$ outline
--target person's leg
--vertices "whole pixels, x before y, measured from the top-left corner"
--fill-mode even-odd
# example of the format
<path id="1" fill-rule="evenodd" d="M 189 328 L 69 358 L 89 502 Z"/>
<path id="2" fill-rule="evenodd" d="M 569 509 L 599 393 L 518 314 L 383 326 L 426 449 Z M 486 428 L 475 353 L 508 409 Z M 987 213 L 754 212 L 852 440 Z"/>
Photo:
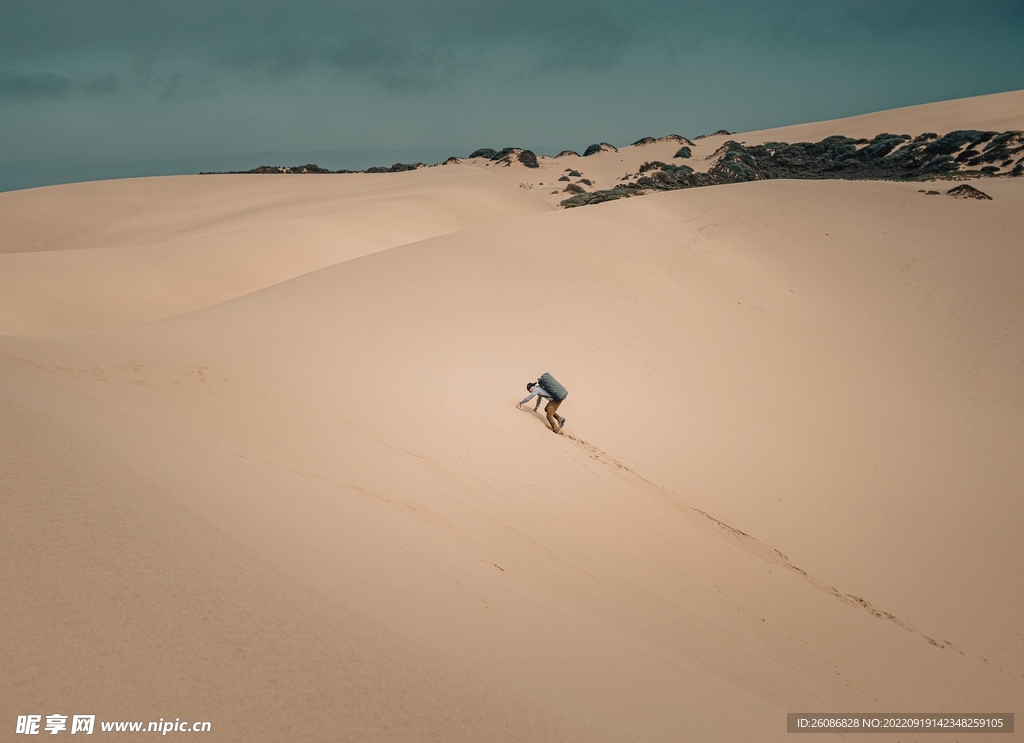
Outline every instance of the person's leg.
<path id="1" fill-rule="evenodd" d="M 560 433 L 560 427 L 557 414 L 557 410 L 560 404 L 560 401 L 550 400 L 545 408 L 546 416 L 549 425 L 554 432 Z"/>

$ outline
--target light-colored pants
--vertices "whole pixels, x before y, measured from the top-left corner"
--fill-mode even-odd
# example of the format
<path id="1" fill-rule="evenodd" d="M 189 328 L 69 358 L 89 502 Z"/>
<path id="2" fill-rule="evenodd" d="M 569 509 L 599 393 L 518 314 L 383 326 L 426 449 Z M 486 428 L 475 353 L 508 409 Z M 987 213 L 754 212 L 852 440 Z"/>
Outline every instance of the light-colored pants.
<path id="1" fill-rule="evenodd" d="M 557 411 L 561 401 L 550 400 L 547 404 L 545 408 L 546 417 L 549 425 L 553 431 L 558 432 L 560 431 L 560 426 L 558 420 Z"/>

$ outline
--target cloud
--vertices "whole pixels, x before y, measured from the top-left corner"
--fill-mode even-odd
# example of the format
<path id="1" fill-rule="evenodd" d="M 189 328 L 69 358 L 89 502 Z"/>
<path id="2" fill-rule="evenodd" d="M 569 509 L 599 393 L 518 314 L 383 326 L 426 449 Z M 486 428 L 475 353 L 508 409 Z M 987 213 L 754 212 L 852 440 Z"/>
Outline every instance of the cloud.
<path id="1" fill-rule="evenodd" d="M 92 59 L 98 77 L 136 67 L 140 58 L 154 59 L 162 74 L 215 72 L 241 75 L 250 79 L 284 79 L 317 70 L 364 78 L 386 88 L 428 87 L 451 83 L 453 76 L 484 70 L 500 71 L 507 76 L 522 74 L 557 74 L 566 70 L 605 68 L 622 59 L 634 38 L 633 29 L 646 15 L 636 13 L 636 6 L 662 1 L 612 2 L 601 0 L 581 4 L 544 0 L 493 0 L 485 4 L 474 0 L 308 0 L 296 3 L 277 0 L 155 0 L 146 4 L 121 0 L 53 0 L 44 4 L 32 3 L 5 10 L 5 22 L 0 28 L 0 67 L 24 68 L 29 59 Z"/>
<path id="2" fill-rule="evenodd" d="M 26 100 L 63 98 L 75 85 L 69 78 L 59 75 L 39 72 L 33 73 L 18 73 L 7 71 L 0 71 L 0 99 Z"/>
<path id="3" fill-rule="evenodd" d="M 13 151 L 66 152 L 134 152 L 133 157 L 235 151 L 239 148 L 300 149 L 403 144 L 469 147 L 514 143 L 567 146 L 574 141 L 631 141 L 644 134 L 761 127 L 1024 87 L 1024 4 L 1019 0 L 974 0 L 966 11 L 962 0 L 848 0 L 842 4 L 814 0 L 490 0 L 49 0 L 5 3 L 0 32 L 0 130 Z M 68 115 L 51 116 L 55 106 Z"/>
<path id="4" fill-rule="evenodd" d="M 91 95 L 97 95 L 113 93 L 120 89 L 121 83 L 117 76 L 110 74 L 99 77 L 81 77 L 73 79 L 66 76 L 47 72 L 39 72 L 23 73 L 0 70 L 0 99 L 28 101 L 46 99 L 61 99 L 76 93 Z"/>
<path id="5" fill-rule="evenodd" d="M 88 94 L 104 94 L 117 92 L 121 87 L 121 80 L 115 75 L 111 73 L 103 76 L 80 81 L 77 86 L 77 89 Z"/>
<path id="6" fill-rule="evenodd" d="M 839 4 L 808 0 L 733 0 L 714 3 L 691 0 L 488 0 L 153 0 L 143 3 L 132 0 L 49 0 L 45 3 L 20 3 L 5 9 L 5 22 L 0 27 L 0 69 L 39 69 L 39 60 L 70 60 L 71 68 L 49 63 L 52 77 L 4 78 L 6 96 L 55 97 L 72 92 L 77 71 L 90 68 L 96 79 L 129 75 L 144 59 L 156 76 L 179 81 L 152 92 L 165 98 L 189 94 L 190 81 L 220 77 L 229 85 L 238 80 L 280 82 L 319 72 L 364 81 L 390 91 L 476 85 L 486 75 L 495 83 L 524 78 L 556 78 L 562 75 L 655 66 L 666 59 L 687 60 L 728 47 L 805 56 L 843 52 L 852 57 L 879 43 L 896 44 L 923 29 L 950 28 L 965 39 L 981 39 L 994 29 L 1024 30 L 1024 6 L 1017 0 L 977 0 L 966 15 L 961 4 L 931 0 L 862 0 Z"/>
<path id="7" fill-rule="evenodd" d="M 313 70 L 366 79 L 388 89 L 428 88 L 451 85 L 454 81 L 488 72 L 500 79 L 525 74 L 556 74 L 570 69 L 604 67 L 621 58 L 629 43 L 629 19 L 618 17 L 596 4 L 581 12 L 564 3 L 499 0 L 485 4 L 473 2 L 371 4 L 351 1 L 336 3 L 309 3 L 293 10 L 281 10 L 252 19 L 249 33 L 235 33 L 222 39 L 209 52 L 209 63 L 215 68 L 237 72 L 253 78 L 282 79 Z"/>

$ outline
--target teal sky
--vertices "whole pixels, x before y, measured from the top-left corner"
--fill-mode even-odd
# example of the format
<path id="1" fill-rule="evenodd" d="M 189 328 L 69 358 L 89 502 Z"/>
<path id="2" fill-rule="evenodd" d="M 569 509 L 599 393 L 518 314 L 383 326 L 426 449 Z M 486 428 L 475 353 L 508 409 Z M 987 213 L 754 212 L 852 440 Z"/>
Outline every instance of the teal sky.
<path id="1" fill-rule="evenodd" d="M 647 135 L 748 129 L 830 118 L 905 105 L 1024 88 L 1024 2 L 922 2 L 902 0 L 744 2 L 499 0 L 392 0 L 278 1 L 262 0 L 0 0 L 0 189 L 112 176 L 251 167 L 272 158 L 275 164 L 296 164 L 305 154 L 330 167 L 354 167 L 467 153 L 476 147 L 522 146 L 545 152 L 605 141 L 623 145 Z"/>

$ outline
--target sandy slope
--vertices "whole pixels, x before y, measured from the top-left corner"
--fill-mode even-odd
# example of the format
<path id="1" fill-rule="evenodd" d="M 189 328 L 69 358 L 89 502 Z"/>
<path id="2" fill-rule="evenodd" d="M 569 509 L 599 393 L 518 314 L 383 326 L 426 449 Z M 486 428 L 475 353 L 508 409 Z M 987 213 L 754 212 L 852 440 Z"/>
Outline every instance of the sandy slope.
<path id="1" fill-rule="evenodd" d="M 0 194 L 0 334 L 34 334 L 76 332 L 132 324 L 174 315 L 214 304 L 334 263 L 425 238 L 549 209 L 546 204 L 484 171 L 433 170 L 381 175 L 163 177 L 74 184 Z"/>
<path id="2" fill-rule="evenodd" d="M 755 145 L 768 141 L 796 142 L 820 140 L 835 134 L 859 138 L 871 138 L 883 132 L 915 135 L 930 131 L 942 134 L 959 129 L 972 129 L 1003 131 L 1024 129 L 1024 90 L 915 106 L 834 120 L 755 131 L 690 139 L 691 158 L 674 159 L 682 143 L 664 136 L 655 142 L 636 146 L 630 145 L 584 157 L 570 154 L 555 158 L 538 157 L 538 169 L 528 168 L 517 162 L 508 165 L 477 158 L 464 162 L 497 174 L 554 205 L 573 194 L 564 191 L 567 182 L 557 180 L 563 176 L 589 191 L 612 188 L 621 184 L 624 176 L 637 174 L 642 164 L 653 161 L 687 165 L 698 172 L 705 172 L 715 163 L 714 154 L 728 139 Z M 568 176 L 569 171 L 579 172 L 579 176 Z M 583 177 L 592 183 L 580 183 Z"/>
<path id="3" fill-rule="evenodd" d="M 551 741 L 783 740 L 785 711 L 1013 711 L 1024 693 L 1022 502 L 1024 431 L 1024 179 L 985 179 L 992 202 L 962 201 L 893 182 L 771 181 L 677 191 L 568 211 L 552 211 L 515 172 L 462 165 L 380 176 L 185 177 L 63 186 L 0 195 L 0 494 L 0 715 L 96 713 L 100 719 L 210 719 L 216 740 Z M 918 108 L 922 128 L 1009 128 L 1019 93 Z M 566 438 L 547 432 L 539 413 L 514 408 L 525 382 L 548 369 L 568 387 Z M 865 126 L 907 131 L 910 109 L 873 116 Z M 584 160 L 614 172 L 613 151 Z"/>
<path id="4" fill-rule="evenodd" d="M 103 719 L 209 718 L 223 740 L 783 740 L 786 711 L 1013 711 L 1024 690 L 1022 569 L 1024 402 L 1023 182 L 999 179 L 978 184 L 995 198 L 989 203 L 923 195 L 919 184 L 779 181 L 680 191 L 566 211 L 528 213 L 360 256 L 213 306 L 147 323 L 67 335 L 0 337 L 1 583 L 0 714 L 96 712 Z M 567 437 L 553 437 L 537 414 L 513 406 L 526 380 L 549 369 L 569 387 Z"/>
<path id="5" fill-rule="evenodd" d="M 929 131 L 941 134 L 960 129 L 972 129 L 1001 131 L 1024 130 L 1024 89 L 1008 92 L 918 105 L 821 122 L 801 124 L 738 134 L 739 140 L 750 144 L 769 141 L 817 141 L 837 133 L 856 138 L 870 138 L 884 132 L 917 135 Z"/>

